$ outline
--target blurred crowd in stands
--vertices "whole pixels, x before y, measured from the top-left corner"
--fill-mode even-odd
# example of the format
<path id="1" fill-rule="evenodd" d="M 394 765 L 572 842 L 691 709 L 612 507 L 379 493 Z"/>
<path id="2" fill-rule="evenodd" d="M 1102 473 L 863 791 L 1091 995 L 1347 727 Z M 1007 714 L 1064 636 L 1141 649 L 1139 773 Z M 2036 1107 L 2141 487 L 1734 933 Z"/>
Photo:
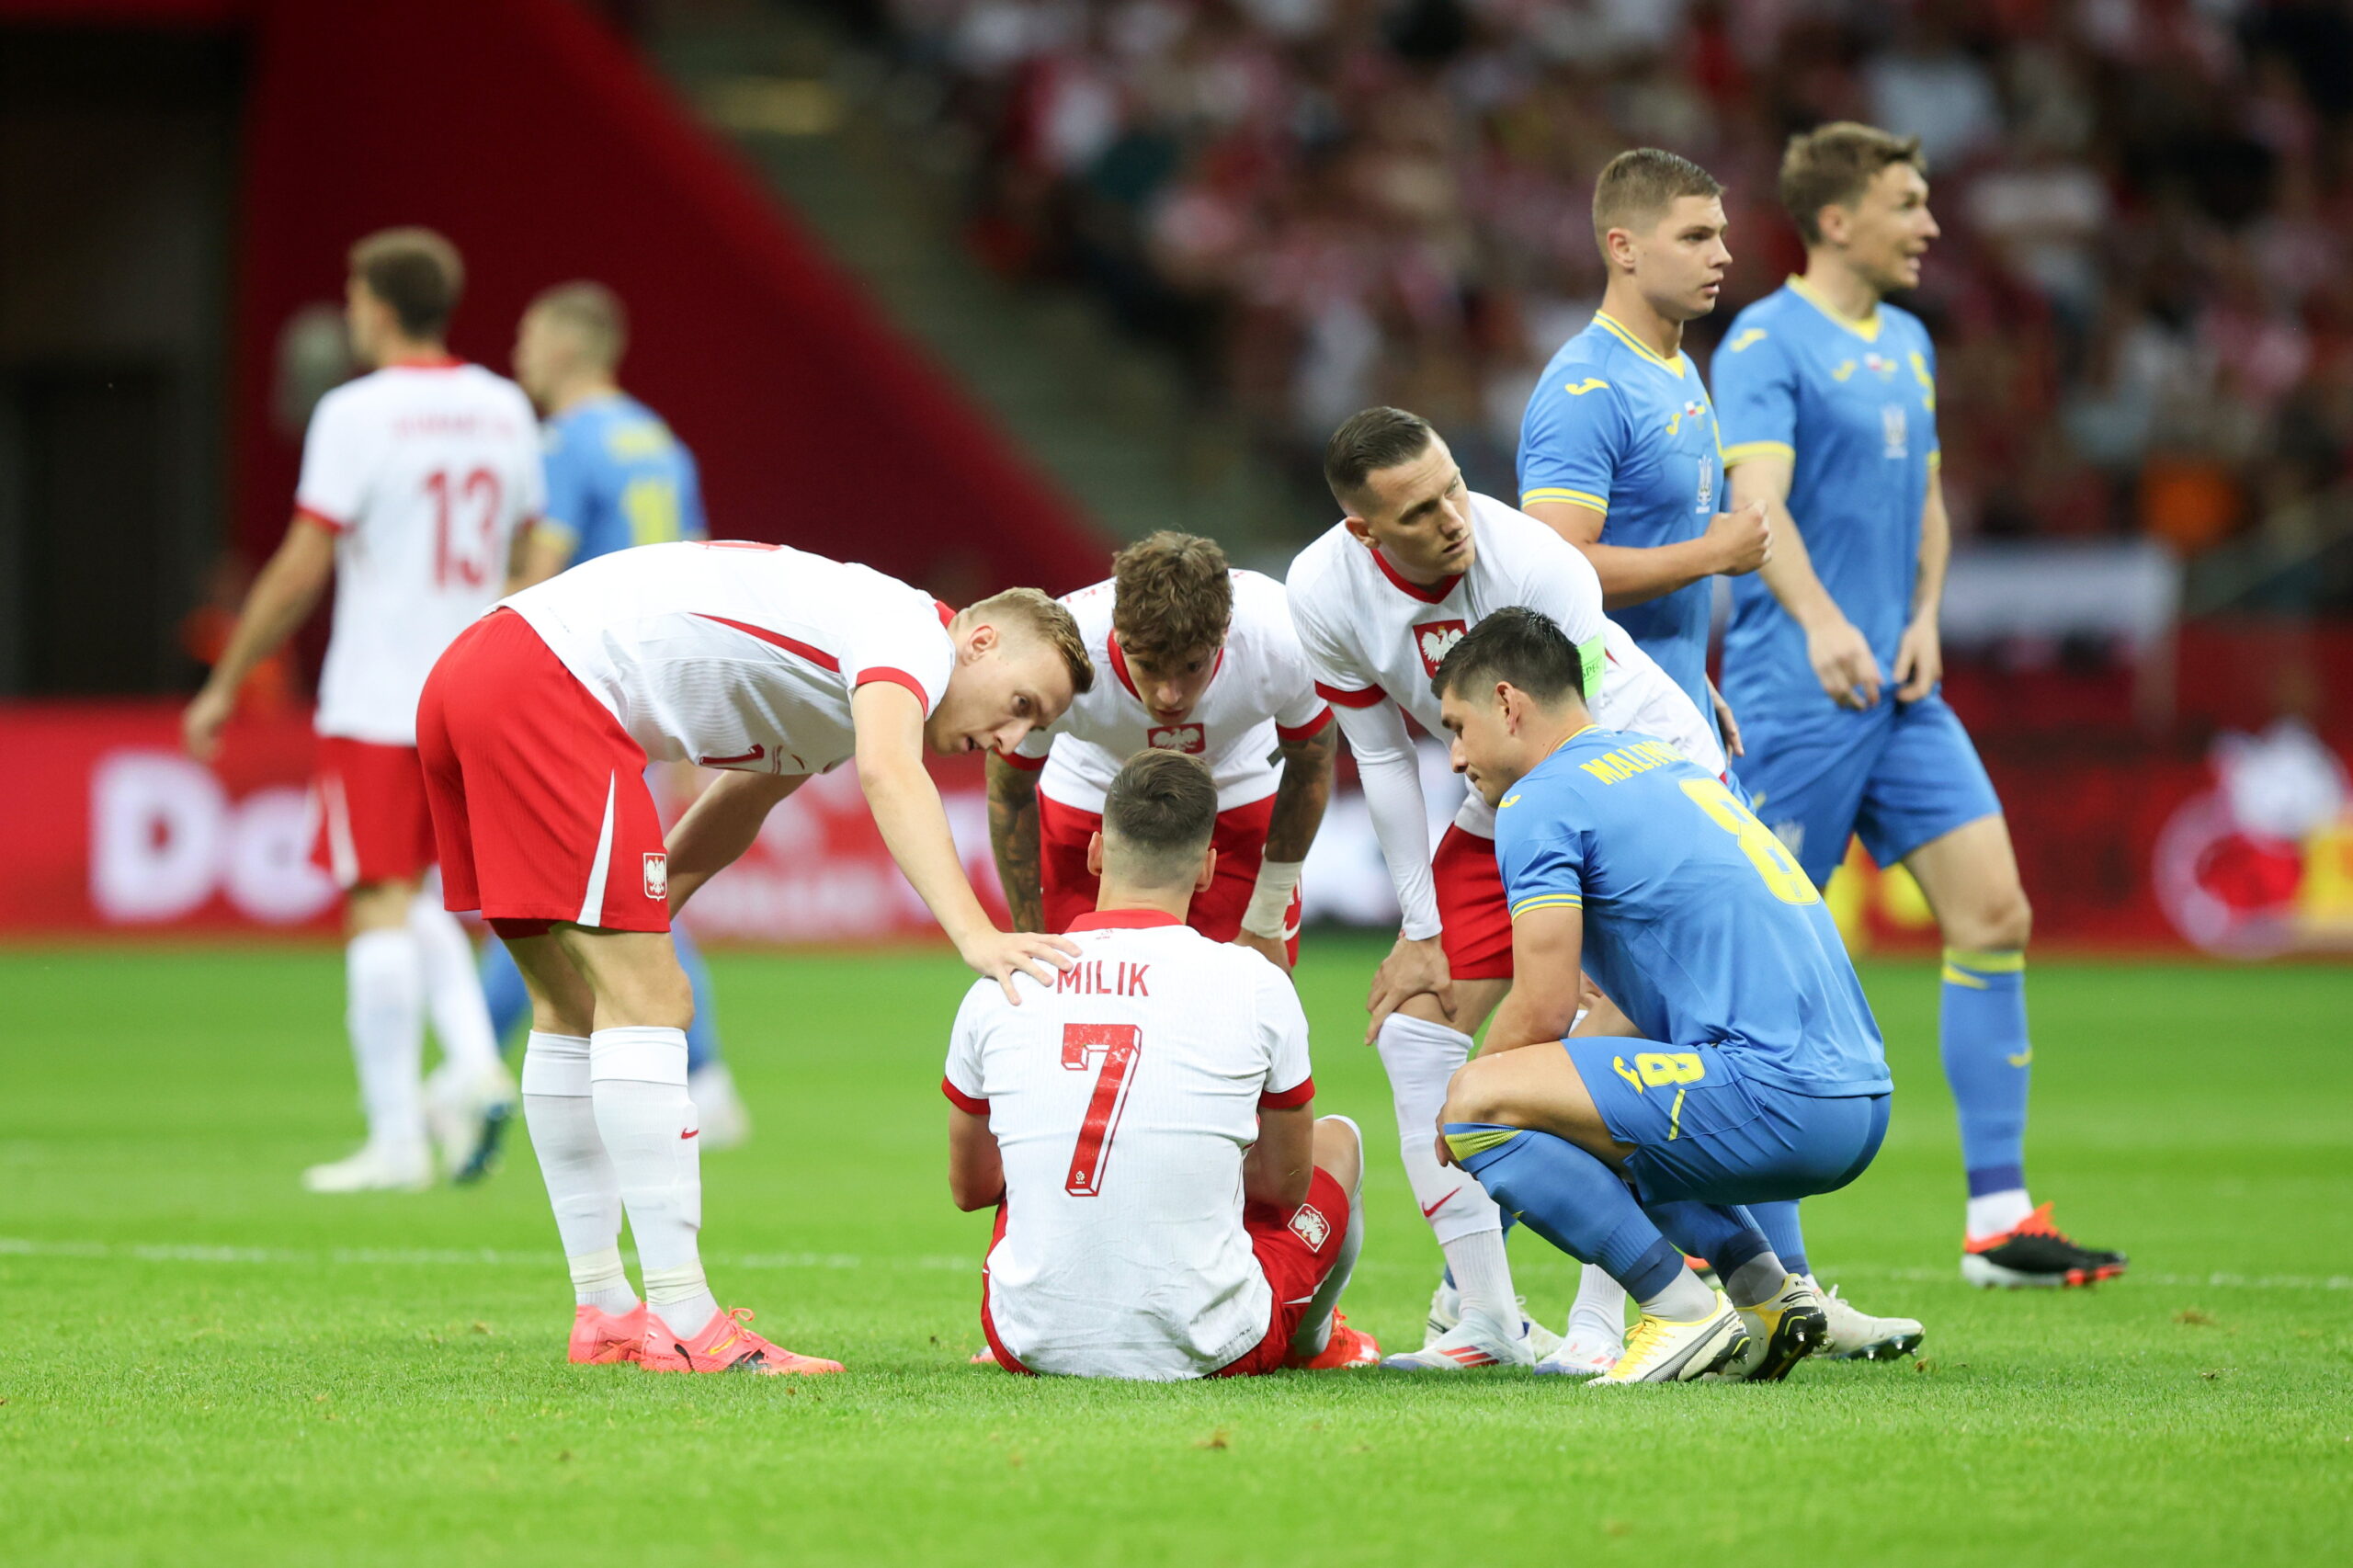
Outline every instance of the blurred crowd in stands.
<path id="1" fill-rule="evenodd" d="M 1587 321 L 1603 282 L 1587 212 L 1593 177 L 1624 146 L 1661 144 L 1697 158 L 1726 184 L 1735 270 L 1722 304 L 1688 339 L 1703 367 L 1722 323 L 1802 261 L 1774 190 L 1780 147 L 1790 132 L 1828 119 L 1860 119 L 1923 139 L 1943 233 L 1913 299 L 1942 344 L 1941 437 L 1957 527 L 1983 537 L 2154 535 L 2192 554 L 2233 537 L 2341 528 L 2353 411 L 2353 6 L 2341 0 L 887 0 L 895 49 L 944 82 L 943 126 L 974 151 L 970 243 L 1007 277 L 1083 280 L 1131 326 L 1181 354 L 1200 396 L 1237 406 L 1300 459 L 1347 412 L 1377 401 L 1415 407 L 1455 434 L 1480 483 L 1508 495 L 1517 426 L 1532 379 L 1556 345 Z"/>

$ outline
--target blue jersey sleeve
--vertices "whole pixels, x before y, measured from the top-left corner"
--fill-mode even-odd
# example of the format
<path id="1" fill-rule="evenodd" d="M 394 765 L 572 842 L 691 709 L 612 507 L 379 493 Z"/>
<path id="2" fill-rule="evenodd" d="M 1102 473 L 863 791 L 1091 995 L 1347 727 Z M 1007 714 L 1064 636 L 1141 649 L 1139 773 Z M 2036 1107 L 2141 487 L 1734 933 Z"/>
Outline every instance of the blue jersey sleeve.
<path id="1" fill-rule="evenodd" d="M 1927 461 L 1932 471 L 1940 467 L 1940 437 L 1938 431 L 1936 416 L 1937 406 L 1936 385 L 1937 360 L 1933 341 L 1924 329 L 1918 332 L 1919 346 L 1909 357 L 1911 372 L 1919 386 L 1925 415 L 1927 422 Z"/>
<path id="2" fill-rule="evenodd" d="M 1497 853 L 1512 919 L 1539 909 L 1563 907 L 1582 908 L 1586 858 L 1582 834 L 1558 824 L 1537 824 L 1523 831 L 1503 832 L 1500 821 Z M 1506 801 L 1506 808 L 1517 803 L 1517 797 Z"/>
<path id="3" fill-rule="evenodd" d="M 700 487 L 699 467 L 691 453 L 681 444 L 676 448 L 679 470 L 679 536 L 682 540 L 707 540 L 710 536 Z"/>
<path id="4" fill-rule="evenodd" d="M 549 426 L 543 437 L 543 463 L 548 498 L 540 523 L 560 535 L 579 560 L 583 537 L 593 520 L 595 483 L 589 442 L 577 431 L 569 431 L 561 426 Z"/>
<path id="5" fill-rule="evenodd" d="M 1572 503 L 1607 514 L 1613 482 L 1632 436 L 1621 400 L 1605 379 L 1584 374 L 1582 367 L 1574 367 L 1564 375 L 1556 373 L 1533 392 L 1524 415 L 1518 458 L 1521 506 L 1543 503 Z"/>
<path id="6" fill-rule="evenodd" d="M 1795 458 L 1796 383 L 1794 369 L 1785 347 L 1767 326 L 1737 325 L 1713 359 L 1713 395 L 1726 470 L 1754 457 L 1774 455 Z"/>

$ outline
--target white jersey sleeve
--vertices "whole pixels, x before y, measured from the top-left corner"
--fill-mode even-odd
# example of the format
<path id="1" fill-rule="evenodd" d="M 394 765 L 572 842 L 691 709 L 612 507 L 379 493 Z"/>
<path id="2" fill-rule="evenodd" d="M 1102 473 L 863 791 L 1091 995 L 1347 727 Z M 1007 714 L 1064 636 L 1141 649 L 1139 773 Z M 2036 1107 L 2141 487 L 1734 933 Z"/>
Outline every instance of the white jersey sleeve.
<path id="1" fill-rule="evenodd" d="M 297 511 L 341 535 L 358 527 L 365 517 L 371 491 L 381 475 L 390 444 L 390 426 L 382 419 L 370 417 L 369 405 L 347 386 L 329 392 L 314 407 L 305 437 L 296 495 Z"/>
<path id="2" fill-rule="evenodd" d="M 878 596 L 873 613 L 856 617 L 847 633 L 839 665 L 852 692 L 869 683 L 887 682 L 902 686 L 917 696 L 926 719 L 938 709 L 954 664 L 954 643 L 940 636 L 941 623 L 937 612 L 912 595 Z"/>
<path id="3" fill-rule="evenodd" d="M 981 1027 L 986 1016 L 988 999 L 1002 993 L 995 981 L 981 980 L 969 988 L 953 1023 L 943 1078 L 943 1093 L 960 1108 L 975 1115 L 987 1115 L 988 1108 L 981 1043 Z"/>
<path id="4" fill-rule="evenodd" d="M 1441 928 L 1432 873 L 1427 805 L 1416 752 L 1399 707 L 1384 698 L 1370 707 L 1336 706 L 1339 722 L 1355 756 L 1368 808 L 1401 911 L 1401 933 L 1409 939 L 1421 940 L 1437 936 Z"/>
<path id="5" fill-rule="evenodd" d="M 1262 1108 L 1293 1108 L 1310 1103 L 1314 1093 L 1307 1019 L 1291 982 L 1267 960 L 1257 979 L 1257 1021 L 1259 1035 L 1267 1051 L 1268 1064 L 1266 1086 L 1259 1102 Z"/>

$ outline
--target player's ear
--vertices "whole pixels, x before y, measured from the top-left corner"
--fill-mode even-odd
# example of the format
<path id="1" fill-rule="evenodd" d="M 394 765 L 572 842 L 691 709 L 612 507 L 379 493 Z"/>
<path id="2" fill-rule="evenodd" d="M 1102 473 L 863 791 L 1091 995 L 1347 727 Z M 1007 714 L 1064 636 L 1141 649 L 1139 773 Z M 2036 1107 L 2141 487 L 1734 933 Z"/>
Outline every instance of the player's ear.
<path id="1" fill-rule="evenodd" d="M 1218 857 L 1216 849 L 1213 846 L 1205 849 L 1200 867 L 1196 879 L 1193 891 L 1197 893 L 1205 892 L 1213 882 Z"/>
<path id="2" fill-rule="evenodd" d="M 986 654 L 995 649 L 1001 640 L 999 631 L 994 625 L 983 623 L 972 628 L 966 640 L 963 652 L 967 658 Z"/>
<path id="3" fill-rule="evenodd" d="M 1086 863 L 1088 874 L 1099 881 L 1103 873 L 1104 840 L 1100 831 L 1095 831 L 1090 836 L 1086 854 Z"/>
<path id="4" fill-rule="evenodd" d="M 1351 514 L 1342 519 L 1344 526 L 1354 539 L 1370 548 L 1375 545 L 1369 523 L 1360 517 Z"/>

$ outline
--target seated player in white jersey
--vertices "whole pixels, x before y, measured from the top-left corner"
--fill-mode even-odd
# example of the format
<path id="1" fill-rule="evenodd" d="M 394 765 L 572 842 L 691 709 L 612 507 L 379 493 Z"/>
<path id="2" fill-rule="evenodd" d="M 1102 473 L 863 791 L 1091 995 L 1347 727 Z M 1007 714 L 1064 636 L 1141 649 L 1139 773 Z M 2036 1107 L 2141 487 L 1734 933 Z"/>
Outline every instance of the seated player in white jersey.
<path id="1" fill-rule="evenodd" d="M 1598 1268 L 1586 1270 L 1566 1340 L 1524 1320 L 1512 1287 L 1499 1210 L 1474 1181 L 1438 1164 L 1429 1132 L 1450 1075 L 1467 1059 L 1474 1034 L 1510 987 L 1513 937 L 1494 849 L 1494 810 L 1466 790 L 1453 823 L 1432 857 L 1421 777 L 1406 714 L 1434 736 L 1442 733 L 1430 679 L 1452 644 L 1485 615 L 1512 605 L 1549 615 L 1577 647 L 1596 710 L 1611 728 L 1658 737 L 1716 775 L 1726 766 L 1713 732 L 1690 698 L 1604 614 L 1601 587 L 1591 562 L 1550 528 L 1501 502 L 1470 492 L 1444 440 L 1417 415 L 1373 407 L 1346 420 L 1326 447 L 1326 482 L 1347 516 L 1297 556 L 1286 585 L 1302 645 L 1355 754 L 1367 801 L 1403 912 L 1402 933 L 1371 984 L 1370 1030 L 1391 1082 L 1405 1171 L 1448 1261 L 1421 1350 L 1392 1357 L 1386 1365 L 1412 1370 L 1510 1364 L 1578 1376 L 1607 1370 L 1622 1346 L 1625 1296 Z"/>
<path id="2" fill-rule="evenodd" d="M 1214 882 L 1217 788 L 1207 767 L 1181 752 L 1139 752 L 1112 780 L 1087 856 L 1101 882 L 1097 909 L 1072 926 L 1080 956 L 1051 987 L 1016 981 L 1019 1006 L 993 985 L 975 984 L 959 1011 L 946 1063 L 951 1197 L 963 1210 L 999 1207 L 983 1275 L 982 1322 L 991 1358 L 1012 1371 L 1158 1381 L 1370 1365 L 1379 1347 L 1335 1312 L 1361 1245 L 1359 1134 L 1346 1117 L 1314 1118 L 1307 1022 L 1287 976 L 1264 957 L 1213 941 L 1186 925 L 1189 901 Z"/>
<path id="3" fill-rule="evenodd" d="M 419 735 L 450 908 L 481 910 L 510 949 L 531 993 L 534 1017 L 521 1074 L 525 1116 L 575 1284 L 574 1361 L 636 1361 L 653 1371 L 831 1372 L 840 1365 L 784 1351 L 720 1308 L 699 1266 L 699 1126 L 686 1084 L 691 991 L 669 937 L 672 910 L 748 846 L 770 809 L 811 776 L 852 759 L 888 848 L 968 963 L 1010 991 L 1017 970 L 1051 983 L 1071 941 L 996 930 L 968 883 L 923 751 L 1007 750 L 1061 713 L 1094 676 L 1067 611 L 1037 590 L 1011 589 L 960 612 L 872 570 L 767 544 L 677 542 L 615 551 L 517 595 L 459 637 L 432 673 L 418 710 Z M 693 762 L 722 772 L 665 837 L 643 777 L 649 760 Z M 616 1246 L 625 1210 L 643 1269 L 644 1301 L 630 1287 Z"/>
<path id="4" fill-rule="evenodd" d="M 305 1171 L 305 1186 L 322 1192 L 419 1188 L 431 1181 L 430 1129 L 451 1172 L 465 1169 L 511 1103 L 515 1085 L 500 1062 L 466 934 L 422 885 L 437 857 L 415 736 L 418 692 L 446 645 L 494 602 L 509 570 L 511 549 L 543 501 L 537 424 L 526 394 L 503 378 L 449 357 L 443 337 L 462 288 L 462 263 L 448 241 L 426 229 L 392 229 L 365 237 L 350 250 L 346 312 L 354 354 L 372 370 L 322 398 L 306 434 L 292 525 L 254 586 L 222 656 L 183 719 L 187 747 L 200 759 L 215 754 L 244 677 L 302 625 L 333 576 L 334 622 L 318 690 L 317 858 L 346 892 L 347 1021 L 369 1132 L 355 1155 Z M 446 1059 L 428 1084 L 419 1082 L 423 1030 L 428 1014 Z"/>
<path id="5" fill-rule="evenodd" d="M 1087 867 L 1088 844 L 1100 824 L 1105 793 L 1124 759 L 1142 747 L 1176 750 L 1202 758 L 1218 786 L 1217 878 L 1192 901 L 1187 923 L 1213 940 L 1241 942 L 1288 968 L 1296 955 L 1302 866 L 1329 799 L 1337 736 L 1300 649 L 1281 585 L 1257 573 L 1230 569 L 1222 549 L 1209 540 L 1164 530 L 1129 546 L 1115 558 L 1113 578 L 1065 597 L 1097 668 L 1096 684 L 1052 727 L 1033 732 L 1019 748 L 989 759 L 992 845 L 1016 926 L 1060 932 L 1096 906 L 1098 881 Z"/>

